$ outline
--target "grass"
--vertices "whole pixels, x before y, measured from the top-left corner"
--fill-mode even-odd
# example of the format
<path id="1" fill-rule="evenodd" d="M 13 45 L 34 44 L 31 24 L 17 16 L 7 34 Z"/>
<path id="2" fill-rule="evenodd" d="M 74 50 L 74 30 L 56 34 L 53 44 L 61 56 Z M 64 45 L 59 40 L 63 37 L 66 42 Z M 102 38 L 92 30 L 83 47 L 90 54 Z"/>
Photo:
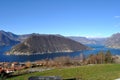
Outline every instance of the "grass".
<path id="1" fill-rule="evenodd" d="M 97 65 L 90 65 L 77 67 L 69 68 L 64 68 L 51 70 L 47 71 L 32 73 L 19 76 L 11 78 L 6 79 L 8 80 L 29 80 L 27 79 L 31 76 L 61 76 L 63 78 L 81 78 L 83 80 L 113 80 L 117 78 L 120 78 L 120 64 L 99 64 Z"/>

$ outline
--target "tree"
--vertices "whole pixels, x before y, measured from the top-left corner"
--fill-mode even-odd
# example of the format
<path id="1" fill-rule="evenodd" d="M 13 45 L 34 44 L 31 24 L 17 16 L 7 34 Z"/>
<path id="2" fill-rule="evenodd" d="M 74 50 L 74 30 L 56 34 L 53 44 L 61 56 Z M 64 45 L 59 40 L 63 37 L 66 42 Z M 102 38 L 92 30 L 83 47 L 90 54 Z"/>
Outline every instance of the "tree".
<path id="1" fill-rule="evenodd" d="M 112 61 L 112 55 L 110 51 L 111 50 L 108 50 L 105 55 L 105 62 L 107 63 L 111 63 Z"/>
<path id="2" fill-rule="evenodd" d="M 32 67 L 32 65 L 30 61 L 29 61 L 25 63 L 26 67 L 28 67 L 28 68 Z"/>
<path id="3" fill-rule="evenodd" d="M 81 53 L 80 56 L 80 62 L 83 62 L 85 59 L 85 57 L 83 53 Z"/>
<path id="4" fill-rule="evenodd" d="M 70 62 L 72 62 L 70 57 L 68 56 L 65 57 L 65 56 L 61 57 L 58 57 L 54 58 L 55 64 L 56 62 L 58 66 L 65 66 L 65 65 L 67 66 L 73 63 Z"/>
<path id="5" fill-rule="evenodd" d="M 102 64 L 105 62 L 105 55 L 103 51 L 100 51 L 97 55 L 97 63 Z"/>
<path id="6" fill-rule="evenodd" d="M 3 69 L 0 74 L 0 80 L 6 80 L 6 78 L 8 75 Z"/>
<path id="7" fill-rule="evenodd" d="M 93 64 L 97 64 L 97 55 L 91 54 L 88 59 L 89 62 L 87 63 Z"/>

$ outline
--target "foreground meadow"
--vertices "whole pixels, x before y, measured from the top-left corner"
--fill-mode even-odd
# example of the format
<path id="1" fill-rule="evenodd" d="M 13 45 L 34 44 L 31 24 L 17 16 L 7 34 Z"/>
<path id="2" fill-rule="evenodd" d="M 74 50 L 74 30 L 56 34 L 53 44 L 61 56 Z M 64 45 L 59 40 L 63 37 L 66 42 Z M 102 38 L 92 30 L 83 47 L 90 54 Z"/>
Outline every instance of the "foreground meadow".
<path id="1" fill-rule="evenodd" d="M 59 76 L 63 78 L 63 79 L 70 78 L 78 78 L 82 80 L 113 80 L 117 78 L 120 78 L 120 64 L 98 64 L 96 65 L 90 65 L 75 67 L 59 68 L 58 68 L 51 70 L 41 72 L 37 72 L 23 75 L 15 77 L 9 78 L 6 80 L 29 80 L 27 79 L 31 76 Z"/>

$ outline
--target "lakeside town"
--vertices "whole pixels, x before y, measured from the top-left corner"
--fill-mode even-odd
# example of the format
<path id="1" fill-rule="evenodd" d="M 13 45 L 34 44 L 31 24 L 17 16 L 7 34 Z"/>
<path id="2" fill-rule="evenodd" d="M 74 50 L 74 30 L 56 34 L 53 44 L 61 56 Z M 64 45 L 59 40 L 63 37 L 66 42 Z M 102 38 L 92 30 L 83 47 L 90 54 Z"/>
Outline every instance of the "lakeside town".
<path id="1" fill-rule="evenodd" d="M 12 76 L 11 75 L 11 74 L 17 71 L 25 70 L 25 69 L 27 70 L 23 73 L 18 74 L 18 75 L 28 73 L 34 72 L 38 71 L 44 71 L 44 69 L 42 66 L 46 66 L 47 65 L 47 61 L 39 61 L 31 62 L 27 61 L 29 62 L 0 62 L 0 74 L 4 74 Z M 37 67 L 42 67 L 40 70 L 38 69 L 39 70 L 34 69 Z M 47 70 L 49 70 L 49 68 L 44 68 Z M 31 69 L 30 70 L 30 68 L 31 68 Z"/>

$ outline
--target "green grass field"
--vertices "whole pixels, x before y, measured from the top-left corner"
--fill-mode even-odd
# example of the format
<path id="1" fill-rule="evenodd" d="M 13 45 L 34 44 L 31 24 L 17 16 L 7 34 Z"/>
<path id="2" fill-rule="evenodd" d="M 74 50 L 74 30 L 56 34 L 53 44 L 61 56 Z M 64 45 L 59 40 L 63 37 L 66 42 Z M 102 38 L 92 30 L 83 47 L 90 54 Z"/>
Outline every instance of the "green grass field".
<path id="1" fill-rule="evenodd" d="M 32 73 L 19 76 L 7 79 L 8 80 L 29 80 L 27 79 L 31 76 L 60 76 L 65 79 L 66 78 L 81 78 L 83 80 L 113 80 L 117 78 L 120 78 L 120 64 L 100 64 L 96 65 L 90 65 L 77 67 L 71 68 L 64 68 L 51 70 L 47 71 L 41 72 Z"/>

